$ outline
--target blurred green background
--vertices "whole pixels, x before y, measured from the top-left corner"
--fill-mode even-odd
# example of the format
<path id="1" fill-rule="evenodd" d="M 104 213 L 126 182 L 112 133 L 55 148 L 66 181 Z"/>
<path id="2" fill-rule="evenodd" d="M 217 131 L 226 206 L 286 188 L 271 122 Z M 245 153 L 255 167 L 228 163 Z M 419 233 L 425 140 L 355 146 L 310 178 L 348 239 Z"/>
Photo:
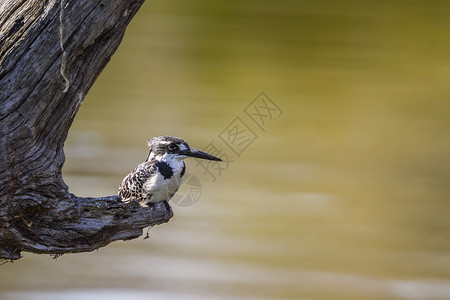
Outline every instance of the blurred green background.
<path id="1" fill-rule="evenodd" d="M 150 239 L 116 242 L 93 253 L 66 255 L 54 260 L 50 257 L 25 253 L 23 260 L 0 266 L 0 299 L 413 299 L 450 299 L 450 1 L 304 1 L 180 1 L 153 0 L 146 3 L 132 21 L 120 47 L 87 96 L 74 122 L 65 146 L 66 160 L 64 175 L 72 193 L 82 196 L 101 196 L 115 194 L 123 177 L 147 157 L 146 140 L 152 136 L 171 135 L 182 137 L 192 146 L 203 149 L 212 141 L 234 161 L 213 181 L 194 160 L 187 160 L 188 172 L 201 182 L 202 194 L 197 203 L 187 207 L 172 205 L 176 216 L 168 223 L 149 230 Z M 238 156 L 229 150 L 219 136 L 237 116 L 259 137 Z M 262 91 L 282 110 L 281 116 L 273 115 L 261 130 L 243 111 Z M 189 195 L 189 185 L 185 184 L 179 194 Z"/>

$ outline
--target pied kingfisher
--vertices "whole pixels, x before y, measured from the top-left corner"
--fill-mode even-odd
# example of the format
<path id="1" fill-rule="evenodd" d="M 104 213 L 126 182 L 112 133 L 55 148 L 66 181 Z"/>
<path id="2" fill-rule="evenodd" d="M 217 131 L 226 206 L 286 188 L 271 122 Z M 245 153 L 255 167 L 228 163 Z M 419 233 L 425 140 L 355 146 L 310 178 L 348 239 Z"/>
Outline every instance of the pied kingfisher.
<path id="1" fill-rule="evenodd" d="M 122 197 L 123 201 L 128 202 L 132 199 L 137 199 L 142 205 L 170 200 L 177 191 L 182 183 L 185 172 L 185 164 L 183 160 L 188 157 L 193 157 L 210 160 L 219 161 L 223 160 L 207 153 L 192 148 L 183 140 L 177 137 L 165 136 L 158 137 L 154 137 L 147 141 L 150 150 L 146 161 L 140 164 L 129 174 L 124 178 L 119 188 L 118 194 Z"/>

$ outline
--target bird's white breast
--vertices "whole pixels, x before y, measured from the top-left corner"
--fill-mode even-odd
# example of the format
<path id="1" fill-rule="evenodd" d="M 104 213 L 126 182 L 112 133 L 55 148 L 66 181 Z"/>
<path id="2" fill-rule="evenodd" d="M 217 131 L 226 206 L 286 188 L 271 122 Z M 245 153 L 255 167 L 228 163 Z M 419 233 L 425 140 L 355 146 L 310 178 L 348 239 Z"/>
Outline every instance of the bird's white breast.
<path id="1" fill-rule="evenodd" d="M 146 199 L 145 203 L 152 202 L 152 203 L 159 202 L 166 200 L 170 200 L 177 191 L 182 183 L 184 176 L 180 176 L 182 171 L 184 167 L 184 162 L 180 159 L 168 159 L 164 160 L 161 160 L 166 162 L 173 171 L 173 175 L 169 178 L 166 179 L 160 172 L 157 172 L 147 180 L 144 184 L 143 188 L 147 194 L 152 194 L 151 197 Z"/>

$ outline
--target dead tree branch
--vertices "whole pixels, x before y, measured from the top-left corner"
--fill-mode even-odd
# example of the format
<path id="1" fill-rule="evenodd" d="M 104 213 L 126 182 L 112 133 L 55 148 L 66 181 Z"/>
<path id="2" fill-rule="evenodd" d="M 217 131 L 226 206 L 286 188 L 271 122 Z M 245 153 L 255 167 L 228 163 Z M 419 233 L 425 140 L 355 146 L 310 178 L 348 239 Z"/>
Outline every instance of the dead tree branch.
<path id="1" fill-rule="evenodd" d="M 37 0 L 27 1 L 0 0 L 0 202 L 0 258 L 13 260 L 21 258 L 20 251 L 27 251 L 37 253 L 58 254 L 91 251 L 117 240 L 125 240 L 140 237 L 143 228 L 168 221 L 172 215 L 171 209 L 163 203 L 156 205 L 153 209 L 141 207 L 137 204 L 123 204 L 118 196 L 98 198 L 81 198 L 69 193 L 60 173 L 65 159 L 63 145 L 73 120 L 88 91 L 119 45 L 127 25 L 145 0 L 110 0 L 106 1 L 68 0 Z"/>

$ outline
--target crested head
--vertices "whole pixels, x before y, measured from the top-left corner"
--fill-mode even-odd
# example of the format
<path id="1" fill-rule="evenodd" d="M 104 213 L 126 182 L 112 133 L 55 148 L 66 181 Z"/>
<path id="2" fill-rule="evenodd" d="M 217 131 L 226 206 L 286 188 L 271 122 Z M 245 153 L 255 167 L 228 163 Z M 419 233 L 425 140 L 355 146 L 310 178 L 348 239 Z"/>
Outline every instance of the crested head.
<path id="1" fill-rule="evenodd" d="M 150 148 L 150 151 L 148 156 L 147 161 L 155 160 L 159 161 L 176 159 L 178 160 L 183 159 L 189 157 L 193 157 L 211 160 L 221 161 L 221 159 L 190 147 L 183 139 L 177 137 L 167 136 L 157 136 L 159 137 L 154 137 L 148 140 L 147 143 Z"/>
<path id="2" fill-rule="evenodd" d="M 190 149 L 189 145 L 182 139 L 177 137 L 167 136 L 157 136 L 159 137 L 154 137 L 148 140 L 147 143 L 150 148 L 149 156 L 147 160 L 151 160 L 154 159 L 159 160 L 167 158 L 184 158 L 179 155 L 179 151 L 184 151 Z"/>
<path id="3" fill-rule="evenodd" d="M 150 138 L 147 142 L 148 146 L 151 147 L 161 145 L 167 145 L 171 143 L 179 144 L 183 144 L 187 145 L 187 143 L 182 139 L 177 137 L 167 136 L 158 136 L 156 137 Z"/>

